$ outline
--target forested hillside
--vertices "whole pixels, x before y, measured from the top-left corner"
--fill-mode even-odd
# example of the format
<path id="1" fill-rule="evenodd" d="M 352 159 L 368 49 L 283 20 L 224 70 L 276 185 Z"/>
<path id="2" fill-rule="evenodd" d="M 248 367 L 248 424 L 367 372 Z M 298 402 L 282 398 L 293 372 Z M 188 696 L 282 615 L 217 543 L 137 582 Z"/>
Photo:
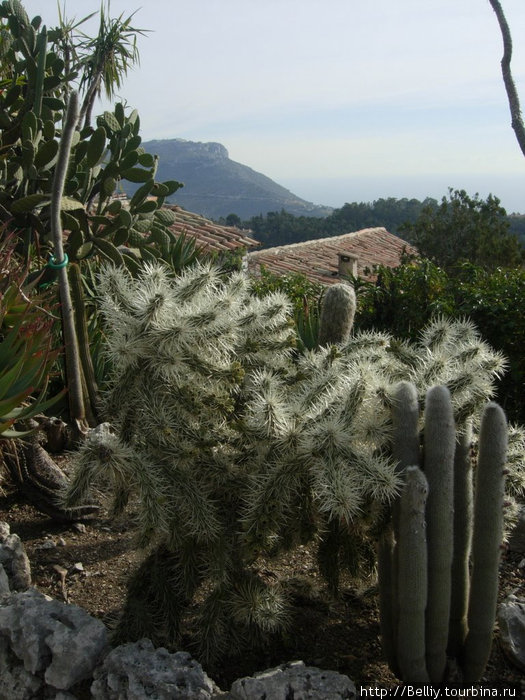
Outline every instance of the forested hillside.
<path id="1" fill-rule="evenodd" d="M 234 214 L 220 220 L 224 223 L 251 229 L 256 239 L 260 241 L 263 248 L 289 244 L 312 239 L 336 236 L 369 227 L 383 226 L 393 234 L 407 237 L 401 230 L 405 224 L 412 224 L 417 221 L 424 209 L 431 208 L 437 211 L 440 205 L 437 199 L 427 198 L 423 201 L 413 198 L 380 198 L 370 203 L 360 202 L 347 203 L 324 218 L 294 215 L 283 209 L 278 212 L 270 212 L 264 216 L 260 215 L 244 220 Z M 506 215 L 509 233 L 517 235 L 521 242 L 525 245 L 525 215 L 518 214 Z"/>

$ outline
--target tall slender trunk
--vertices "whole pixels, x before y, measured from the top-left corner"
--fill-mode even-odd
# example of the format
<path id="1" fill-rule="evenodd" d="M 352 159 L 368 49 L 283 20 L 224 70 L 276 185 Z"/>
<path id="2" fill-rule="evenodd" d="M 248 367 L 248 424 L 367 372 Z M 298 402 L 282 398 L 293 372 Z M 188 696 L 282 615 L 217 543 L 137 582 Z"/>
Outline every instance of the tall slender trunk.
<path id="1" fill-rule="evenodd" d="M 501 62 L 501 66 L 504 84 L 507 94 L 511 116 L 511 124 L 523 155 L 525 155 L 525 129 L 522 117 L 519 99 L 511 71 L 512 45 L 512 40 L 509 26 L 499 0 L 489 0 L 498 20 L 503 40 L 504 52 Z"/>
<path id="2" fill-rule="evenodd" d="M 65 348 L 66 374 L 67 378 L 70 414 L 70 419 L 76 434 L 75 438 L 80 439 L 87 432 L 88 426 L 85 413 L 79 350 L 74 320 L 74 313 L 69 284 L 67 266 L 67 259 L 64 253 L 61 217 L 61 203 L 67 172 L 72 140 L 78 122 L 78 94 L 74 91 L 70 95 L 60 143 L 52 190 L 51 209 L 51 228 L 54 244 L 54 264 L 58 271 L 58 277 L 61 307 L 62 324 Z"/>

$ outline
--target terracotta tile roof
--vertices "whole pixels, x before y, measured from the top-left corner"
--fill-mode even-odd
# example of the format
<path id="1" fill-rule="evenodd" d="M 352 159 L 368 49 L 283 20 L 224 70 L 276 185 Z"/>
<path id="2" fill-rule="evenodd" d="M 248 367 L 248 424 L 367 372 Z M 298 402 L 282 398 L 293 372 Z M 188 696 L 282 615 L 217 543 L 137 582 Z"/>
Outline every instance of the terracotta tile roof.
<path id="1" fill-rule="evenodd" d="M 189 212 L 176 205 L 169 205 L 168 208 L 175 213 L 176 219 L 169 229 L 177 235 L 185 234 L 196 239 L 198 245 L 206 251 L 217 251 L 221 252 L 238 249 L 243 247 L 247 250 L 261 244 L 249 236 L 250 230 L 243 230 L 236 227 L 221 226 L 197 214 Z"/>
<path id="2" fill-rule="evenodd" d="M 339 254 L 357 258 L 357 274 L 362 277 L 374 277 L 365 273 L 365 269 L 379 264 L 391 267 L 398 267 L 403 249 L 408 253 L 417 254 L 416 249 L 405 241 L 389 232 L 383 227 L 365 229 L 333 237 L 314 240 L 250 252 L 248 256 L 248 268 L 251 274 L 257 275 L 262 264 L 274 274 L 302 273 L 311 280 L 325 284 L 333 284 L 339 281 Z"/>

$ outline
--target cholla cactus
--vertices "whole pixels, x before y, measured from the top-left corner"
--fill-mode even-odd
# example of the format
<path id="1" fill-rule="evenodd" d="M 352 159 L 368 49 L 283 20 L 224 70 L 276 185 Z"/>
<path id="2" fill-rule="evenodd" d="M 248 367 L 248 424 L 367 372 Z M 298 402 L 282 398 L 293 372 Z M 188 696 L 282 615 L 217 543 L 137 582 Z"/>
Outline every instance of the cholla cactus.
<path id="1" fill-rule="evenodd" d="M 495 381 L 505 370 L 507 363 L 503 355 L 495 351 L 483 341 L 474 325 L 469 320 L 450 320 L 440 316 L 429 324 L 422 333 L 418 361 L 414 368 L 414 375 L 413 379 L 422 393 L 431 385 L 440 384 L 447 386 L 451 393 L 456 425 L 461 429 L 473 416 L 477 416 L 488 399 L 493 396 L 495 389 Z"/>
<path id="2" fill-rule="evenodd" d="M 479 420 L 486 402 L 495 396 L 496 380 L 504 373 L 507 363 L 503 355 L 490 347 L 481 337 L 475 326 L 469 320 L 456 320 L 438 316 L 423 329 L 419 343 L 411 345 L 397 340 L 385 334 L 367 333 L 370 357 L 376 367 L 381 367 L 381 393 L 386 406 L 393 408 L 393 399 L 399 380 L 415 384 L 419 408 L 422 409 L 428 387 L 432 385 L 443 385 L 450 391 L 455 425 L 459 436 L 472 433 L 470 441 L 475 450 L 478 443 Z M 516 503 L 525 493 L 525 432 L 521 426 L 511 426 L 509 430 L 508 443 L 505 520 L 506 535 L 515 521 Z M 349 340 L 346 353 L 353 354 L 356 344 L 362 344 L 364 334 L 358 334 Z M 422 417 L 419 423 L 420 441 L 423 434 Z M 398 464 L 401 456 L 394 452 L 393 456 Z M 401 441 L 404 448 L 408 446 L 407 441 Z"/>
<path id="3" fill-rule="evenodd" d="M 154 549 L 131 582 L 124 616 L 118 632 L 123 637 L 147 635 L 164 644 L 177 638 L 184 613 L 198 590 L 204 599 L 200 621 L 201 657 L 219 655 L 234 642 L 284 626 L 287 607 L 279 589 L 262 581 L 251 568 L 259 554 L 274 553 L 334 523 L 342 530 L 357 526 L 366 529 L 371 514 L 395 496 L 398 487 L 393 462 L 384 455 L 388 446 L 388 414 L 378 398 L 376 373 L 363 352 L 350 357 L 330 346 L 293 360 L 294 333 L 289 300 L 278 292 L 259 300 L 250 294 L 249 280 L 241 273 L 226 277 L 211 265 L 198 265 L 174 279 L 164 267 L 147 265 L 136 280 L 121 269 L 105 268 L 100 277 L 101 306 L 108 325 L 109 352 L 115 369 L 104 406 L 115 431 L 97 431 L 78 452 L 76 470 L 64 501 L 70 504 L 82 501 L 97 482 L 106 481 L 114 495 L 113 507 L 116 512 L 134 497 L 140 544 Z"/>
<path id="4" fill-rule="evenodd" d="M 259 300 L 250 294 L 250 283 L 242 273 L 225 276 L 214 266 L 198 264 L 175 279 L 162 265 L 145 266 L 136 279 L 122 269 L 106 268 L 100 278 L 101 307 L 107 323 L 108 349 L 114 371 L 105 399 L 105 411 L 114 431 L 103 430 L 89 438 L 78 453 L 76 470 L 64 500 L 69 507 L 84 500 L 97 483 L 105 482 L 117 513 L 131 499 L 137 514 L 139 543 L 152 550 L 130 583 L 125 612 L 116 635 L 121 639 L 148 636 L 163 644 L 176 642 L 188 607 L 197 594 L 202 601 L 199 621 L 201 658 L 205 659 L 287 624 L 287 604 L 279 588 L 260 579 L 254 566 L 258 556 L 276 554 L 297 542 L 320 539 L 319 558 L 322 571 L 336 585 L 339 568 L 381 524 L 388 504 L 398 493 L 399 479 L 391 453 L 391 385 L 401 379 L 419 378 L 420 387 L 431 367 L 461 375 L 466 363 L 476 361 L 484 367 L 486 391 L 496 371 L 494 357 L 486 346 L 461 354 L 448 364 L 440 361 L 441 354 L 458 352 L 458 342 L 444 345 L 426 340 L 423 352 L 381 334 L 355 334 L 344 344 L 325 346 L 297 356 L 290 302 L 278 292 Z M 461 410 L 467 391 L 459 381 L 455 395 Z"/>

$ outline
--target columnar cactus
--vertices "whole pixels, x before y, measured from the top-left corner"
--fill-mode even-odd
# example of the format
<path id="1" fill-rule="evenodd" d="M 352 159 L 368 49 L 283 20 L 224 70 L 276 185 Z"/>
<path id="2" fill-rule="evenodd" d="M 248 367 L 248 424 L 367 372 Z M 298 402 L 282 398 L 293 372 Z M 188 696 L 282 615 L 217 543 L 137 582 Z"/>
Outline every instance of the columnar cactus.
<path id="1" fill-rule="evenodd" d="M 480 680 L 489 656 L 495 615 L 498 580 L 498 568 L 503 532 L 504 471 L 507 447 L 507 428 L 504 413 L 497 404 L 487 403 L 482 415 L 475 485 L 474 515 L 472 519 L 472 476 L 470 460 L 470 432 L 468 426 L 456 437 L 451 397 L 447 387 L 435 386 L 427 391 L 424 428 L 424 455 L 419 465 L 404 465 L 405 483 L 398 506 L 396 537 L 380 554 L 380 586 L 382 602 L 381 615 L 387 618 L 381 629 L 386 637 L 385 648 L 393 670 L 406 682 L 429 681 L 438 685 L 446 679 L 448 654 L 457 660 L 467 683 Z M 400 384 L 394 397 L 395 411 L 403 411 L 402 399 L 411 395 L 405 384 Z M 413 402 L 407 401 L 407 416 L 413 412 Z M 469 558 L 472 553 L 472 572 L 469 577 Z M 425 622 L 422 633 L 422 608 Z M 395 593 L 389 596 L 386 587 Z"/>
<path id="2" fill-rule="evenodd" d="M 467 620 L 470 585 L 470 570 L 469 561 L 472 541 L 473 519 L 473 468 L 471 454 L 471 448 L 473 436 L 471 423 L 469 421 L 457 437 L 454 468 L 454 534 L 453 557 L 451 572 L 452 579 L 454 583 L 451 593 L 448 653 L 453 658 L 457 657 L 464 644 L 468 629 Z"/>
<path id="3" fill-rule="evenodd" d="M 327 344 L 343 344 L 347 342 L 352 328 L 356 307 L 356 295 L 352 285 L 340 283 L 332 286 L 327 289 L 322 299 L 318 342 L 321 347 Z"/>
<path id="4" fill-rule="evenodd" d="M 503 531 L 504 466 L 506 462 L 507 446 L 507 432 L 504 411 L 496 404 L 491 402 L 487 405 L 482 418 L 479 442 L 479 454 L 476 475 L 476 490 L 474 502 L 474 523 L 472 547 L 472 576 L 468 614 L 468 631 L 464 646 L 462 661 L 466 683 L 472 683 L 479 679 L 487 663 L 491 648 L 493 623 L 496 611 L 498 584 L 498 569 Z"/>
<path id="5" fill-rule="evenodd" d="M 427 524 L 428 566 L 428 600 L 426 612 L 426 659 L 429 677 L 433 683 L 439 683 L 443 676 L 446 664 L 446 652 L 448 637 L 448 623 L 450 612 L 451 584 L 451 568 L 453 549 L 453 472 L 455 445 L 455 429 L 450 394 L 446 387 L 434 386 L 427 393 L 425 407 L 424 450 L 424 470 L 428 483 L 429 491 L 426 509 Z"/>
<path id="6" fill-rule="evenodd" d="M 428 557 L 425 527 L 425 508 L 429 489 L 426 477 L 417 465 L 406 468 L 406 482 L 400 498 L 400 513 L 397 576 L 402 584 L 397 586 L 398 596 L 398 607 L 396 636 L 397 662 L 403 678 L 409 678 L 414 682 L 428 682 L 429 678 L 425 657 L 426 643 L 426 629 L 425 614 L 428 604 L 428 572 L 427 561 Z"/>

